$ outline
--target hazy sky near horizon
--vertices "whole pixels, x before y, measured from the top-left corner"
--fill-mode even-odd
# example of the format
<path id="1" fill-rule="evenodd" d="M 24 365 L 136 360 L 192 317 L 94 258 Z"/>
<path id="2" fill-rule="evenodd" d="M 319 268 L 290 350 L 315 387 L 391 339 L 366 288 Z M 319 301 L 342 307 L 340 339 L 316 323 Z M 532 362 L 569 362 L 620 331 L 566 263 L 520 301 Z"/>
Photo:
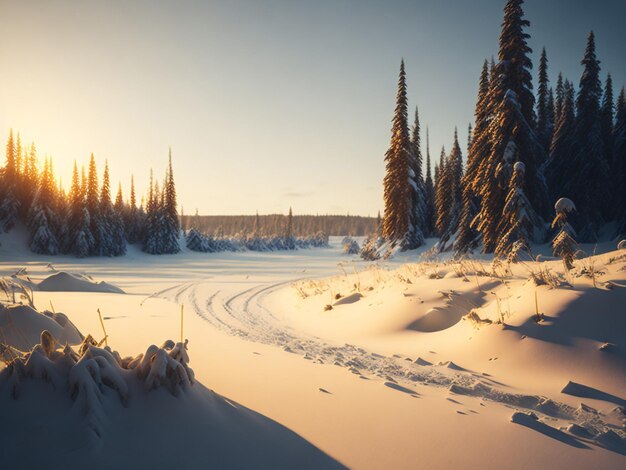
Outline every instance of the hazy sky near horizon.
<path id="1" fill-rule="evenodd" d="M 431 157 L 438 158 L 442 144 L 449 149 L 455 125 L 459 127 L 463 150 L 473 113 L 478 78 L 483 60 L 496 54 L 504 0 L 442 1 L 438 0 L 390 1 L 346 0 L 291 1 L 281 0 L 181 1 L 0 1 L 0 138 L 6 139 L 9 128 L 20 131 L 24 141 L 36 143 L 41 162 L 47 153 L 54 159 L 56 174 L 69 182 L 73 160 L 86 164 L 92 151 L 101 167 L 108 158 L 114 190 L 121 179 L 126 193 L 132 172 L 141 191 L 145 190 L 150 167 L 162 176 L 171 145 L 180 203 L 188 214 L 198 209 L 201 214 L 285 213 L 291 205 L 295 213 L 347 213 L 374 216 L 382 207 L 383 155 L 388 146 L 400 58 L 405 58 L 410 106 L 419 106 L 422 126 L 430 129 Z M 603 81 L 607 70 L 612 73 L 616 90 L 626 83 L 625 32 L 626 1 L 526 0 L 525 7 L 535 68 L 543 45 L 547 48 L 552 83 L 560 70 L 577 85 L 588 31 L 595 30 Z"/>

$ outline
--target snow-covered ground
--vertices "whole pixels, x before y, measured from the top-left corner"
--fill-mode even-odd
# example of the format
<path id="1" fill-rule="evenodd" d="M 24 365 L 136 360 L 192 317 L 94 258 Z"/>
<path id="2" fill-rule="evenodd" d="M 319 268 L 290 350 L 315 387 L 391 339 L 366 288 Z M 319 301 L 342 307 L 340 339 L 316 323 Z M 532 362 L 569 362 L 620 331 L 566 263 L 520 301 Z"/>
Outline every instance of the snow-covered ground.
<path id="1" fill-rule="evenodd" d="M 377 265 L 341 254 L 340 238 L 331 239 L 332 248 L 272 253 L 183 253 L 172 256 L 148 256 L 130 247 L 127 257 L 107 259 L 44 258 L 28 253 L 17 234 L 0 235 L 0 274 L 6 277 L 25 267 L 17 278 L 32 288 L 36 309 L 63 312 L 82 334 L 103 338 L 98 308 L 102 315 L 109 345 L 122 356 L 135 356 L 153 344 L 180 338 L 181 304 L 190 363 L 196 382 L 176 397 L 164 388 L 150 391 L 131 379 L 128 407 L 119 406 L 105 387 L 103 407 L 108 411 L 99 423 L 99 438 L 83 433 L 84 421 L 66 411 L 75 409 L 68 393 L 37 382 L 15 401 L 5 389 L 0 389 L 0 406 L 5 427 L 0 428 L 0 460 L 22 455 L 25 468 L 46 450 L 59 462 L 88 460 L 91 465 L 113 468 L 129 461 L 137 468 L 169 468 L 178 462 L 183 468 L 216 466 L 324 467 L 342 464 L 354 468 L 619 468 L 626 465 L 626 251 L 611 251 L 616 243 L 601 245 L 595 258 L 576 262 L 576 272 L 564 276 L 560 261 L 532 262 L 494 266 L 488 260 L 452 264 L 438 259 L 416 265 L 418 253 L 407 253 Z M 56 274 L 55 290 L 38 290 L 39 283 Z M 125 293 L 97 292 L 101 280 Z M 76 280 L 91 281 L 70 292 L 63 291 L 64 282 L 74 285 Z M 536 306 L 543 317 L 535 322 Z M 549 246 L 538 250 L 549 256 Z"/>

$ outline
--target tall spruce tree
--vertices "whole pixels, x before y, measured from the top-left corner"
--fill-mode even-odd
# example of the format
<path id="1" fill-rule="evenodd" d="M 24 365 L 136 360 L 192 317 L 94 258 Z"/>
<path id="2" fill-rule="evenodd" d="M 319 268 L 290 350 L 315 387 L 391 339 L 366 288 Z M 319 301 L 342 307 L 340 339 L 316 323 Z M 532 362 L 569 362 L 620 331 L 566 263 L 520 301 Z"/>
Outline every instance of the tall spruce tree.
<path id="1" fill-rule="evenodd" d="M 532 65 L 529 55 L 532 51 L 527 44 L 528 35 L 523 31 L 530 23 L 523 18 L 522 0 L 509 0 L 505 8 L 504 20 L 500 37 L 499 60 L 495 71 L 496 78 L 489 92 L 493 105 L 493 113 L 487 130 L 490 140 L 489 156 L 480 163 L 473 184 L 481 201 L 481 208 L 478 215 L 477 228 L 481 233 L 485 253 L 490 253 L 494 251 L 501 235 L 498 229 L 507 190 L 496 174 L 510 143 L 514 144 L 518 159 L 525 164 L 527 196 L 533 208 L 541 214 L 546 214 L 548 205 L 547 188 L 539 168 L 545 150 L 541 145 L 535 131 L 534 97 L 530 70 Z"/>
<path id="2" fill-rule="evenodd" d="M 427 127 L 426 132 L 426 175 L 424 184 L 425 186 L 425 236 L 432 237 L 435 232 L 434 226 L 435 208 L 434 202 L 435 196 L 435 191 L 434 182 L 432 176 L 431 161 L 429 145 L 429 132 Z"/>
<path id="3" fill-rule="evenodd" d="M 564 101 L 564 85 L 562 72 L 558 74 L 555 96 L 554 112 L 555 130 L 557 124 L 561 118 L 561 114 Z"/>
<path id="4" fill-rule="evenodd" d="M 386 169 L 384 180 L 384 201 L 385 205 L 383 227 L 383 239 L 392 245 L 403 244 L 410 228 L 411 193 L 410 188 L 410 169 L 411 149 L 408 126 L 407 95 L 406 79 L 404 61 L 401 61 L 396 100 L 396 106 L 392 123 L 390 146 L 385 155 Z"/>
<path id="5" fill-rule="evenodd" d="M 160 250 L 159 243 L 160 217 L 157 191 L 155 191 L 155 185 L 152 168 L 150 171 L 148 195 L 147 198 L 145 211 L 146 215 L 144 227 L 142 248 L 144 252 L 151 254 L 159 254 Z"/>
<path id="6" fill-rule="evenodd" d="M 409 232 L 405 240 L 404 249 L 414 249 L 424 244 L 424 232 L 426 215 L 425 198 L 426 200 L 424 180 L 422 173 L 422 161 L 420 131 L 420 124 L 418 110 L 416 107 L 414 122 L 411 133 L 410 143 L 411 147 L 410 162 L 410 184 L 411 198 L 410 221 Z"/>
<path id="7" fill-rule="evenodd" d="M 100 224 L 100 190 L 98 180 L 95 158 L 92 152 L 90 158 L 87 175 L 84 184 L 85 204 L 89 214 L 90 226 L 90 231 L 94 239 L 91 255 L 98 256 L 102 255 L 102 242 L 101 237 L 104 231 Z"/>
<path id="8" fill-rule="evenodd" d="M 454 247 L 456 254 L 463 254 L 476 248 L 480 240 L 480 234 L 473 225 L 474 220 L 477 216 L 480 202 L 477 195 L 478 183 L 478 170 L 489 155 L 490 143 L 490 138 L 487 132 L 487 128 L 491 118 L 492 108 L 492 102 L 489 91 L 493 81 L 490 77 L 488 61 L 485 60 L 480 74 L 478 92 L 474 115 L 475 119 L 471 140 L 468 146 L 468 153 L 466 170 L 461 182 L 462 190 L 462 205 L 459 220 L 459 232 L 455 241 Z"/>
<path id="9" fill-rule="evenodd" d="M 604 153 L 609 170 L 613 167 L 613 163 L 614 157 L 613 153 L 614 145 L 613 138 L 615 111 L 612 77 L 609 73 L 606 79 L 603 97 L 601 107 L 601 128 L 602 140 L 604 148 Z M 617 191 L 621 189 L 614 184 L 615 180 L 609 171 L 607 182 L 609 183 L 609 201 Z M 614 214 L 611 204 L 604 204 L 602 213 L 605 220 L 611 220 Z"/>
<path id="10" fill-rule="evenodd" d="M 19 158 L 14 139 L 12 128 L 7 142 L 6 151 L 6 163 L 2 177 L 0 192 L 0 228 L 5 231 L 9 231 L 14 226 L 17 221 L 20 209 L 19 193 L 19 187 L 18 180 L 20 174 L 18 166 L 18 162 Z"/>
<path id="11" fill-rule="evenodd" d="M 548 119 L 548 102 L 549 88 L 548 65 L 548 61 L 545 46 L 542 50 L 539 64 L 538 75 L 537 104 L 536 103 L 537 113 L 537 133 L 542 143 L 547 150 L 550 142 L 550 133 Z"/>
<path id="12" fill-rule="evenodd" d="M 549 88 L 548 95 L 547 107 L 546 111 L 547 117 L 546 115 L 548 133 L 547 145 L 546 147 L 547 155 L 549 155 L 549 151 L 553 133 L 554 133 L 555 123 L 555 104 L 554 91 L 552 87 Z"/>
<path id="13" fill-rule="evenodd" d="M 609 198 L 607 187 L 608 175 L 608 164 L 602 138 L 601 115 L 600 103 L 602 96 L 602 88 L 599 76 L 600 70 L 600 63 L 596 56 L 595 38 L 593 32 L 589 33 L 584 57 L 581 63 L 584 68 L 580 83 L 576 104 L 575 137 L 571 166 L 564 181 L 564 192 L 561 196 L 569 197 L 576 203 L 578 224 L 577 230 L 580 240 L 586 242 L 593 242 L 598 240 L 598 231 L 603 220 L 603 208 Z"/>
<path id="14" fill-rule="evenodd" d="M 458 139 L 458 132 L 455 127 L 453 145 L 449 158 L 451 186 L 453 201 L 452 200 L 450 219 L 451 217 L 450 225 L 448 228 L 448 232 L 452 234 L 456 232 L 458 227 L 458 220 L 462 205 L 462 189 L 463 167 L 463 158 L 461 148 Z"/>
<path id="15" fill-rule="evenodd" d="M 451 224 L 453 204 L 454 202 L 452 175 L 453 170 L 449 159 L 446 155 L 445 148 L 442 147 L 438 172 L 438 177 L 436 181 L 435 196 L 436 218 L 435 226 L 437 233 L 441 239 L 440 247 L 444 248 L 450 234 L 448 230 Z"/>
<path id="16" fill-rule="evenodd" d="M 613 137 L 613 159 L 611 172 L 613 180 L 614 196 L 613 203 L 614 211 L 613 218 L 618 222 L 617 229 L 617 234 L 622 237 L 626 237 L 626 191 L 624 187 L 626 179 L 626 91 L 622 88 L 617 101 L 616 108 L 616 116 Z"/>
<path id="17" fill-rule="evenodd" d="M 562 89 L 562 102 L 560 106 L 559 116 L 554 132 L 550 149 L 550 156 L 545 166 L 544 171 L 550 192 L 551 198 L 555 200 L 563 196 L 567 192 L 566 183 L 567 179 L 571 170 L 574 141 L 575 109 L 575 91 L 573 85 L 567 79 L 563 82 Z"/>
<path id="18" fill-rule="evenodd" d="M 140 212 L 137 206 L 135 187 L 133 174 L 131 175 L 130 196 L 129 201 L 124 220 L 125 224 L 126 236 L 128 242 L 132 244 L 141 240 L 141 219 Z"/>
<path id="19" fill-rule="evenodd" d="M 293 221 L 293 214 L 291 206 L 288 213 L 287 220 L 285 229 L 284 244 L 285 249 L 292 250 L 296 249 L 296 243 L 294 234 Z"/>
<path id="20" fill-rule="evenodd" d="M 179 241 L 180 231 L 180 223 L 177 210 L 177 200 L 176 191 L 173 173 L 171 148 L 170 147 L 168 161 L 168 167 L 164 184 L 163 193 L 163 243 L 162 250 L 164 254 L 174 254 L 180 251 Z"/>
<path id="21" fill-rule="evenodd" d="M 59 253 L 60 247 L 58 237 L 59 217 L 55 211 L 56 201 L 56 189 L 51 161 L 46 159 L 38 190 L 29 213 L 30 247 L 34 253 L 41 254 L 55 255 Z"/>
<path id="22" fill-rule="evenodd" d="M 95 240 L 91 231 L 91 222 L 89 212 L 86 206 L 85 198 L 85 194 L 79 177 L 77 165 L 75 161 L 70 192 L 70 200 L 67 219 L 68 233 L 65 250 L 67 253 L 71 253 L 80 258 L 86 257 L 93 253 L 95 249 Z"/>

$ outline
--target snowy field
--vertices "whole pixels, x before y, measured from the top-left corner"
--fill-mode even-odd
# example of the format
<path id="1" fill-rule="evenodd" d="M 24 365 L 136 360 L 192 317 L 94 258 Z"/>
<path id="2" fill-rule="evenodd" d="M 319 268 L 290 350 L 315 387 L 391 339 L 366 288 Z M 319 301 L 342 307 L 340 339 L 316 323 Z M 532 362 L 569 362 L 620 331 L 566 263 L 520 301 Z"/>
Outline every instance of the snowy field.
<path id="1" fill-rule="evenodd" d="M 606 243 L 595 257 L 577 262 L 575 272 L 565 275 L 560 261 L 530 262 L 495 266 L 488 260 L 452 264 L 435 258 L 418 265 L 415 251 L 377 265 L 341 254 L 340 238 L 331 238 L 331 248 L 269 253 L 184 253 L 172 256 L 149 256 L 131 247 L 123 258 L 77 260 L 69 257 L 41 257 L 28 253 L 19 234 L 0 235 L 0 275 L 9 276 L 24 268 L 16 281 L 32 284 L 36 310 L 63 312 L 81 333 L 102 340 L 101 312 L 109 346 L 123 358 L 146 352 L 150 345 L 172 340 L 170 347 L 154 348 L 176 361 L 172 367 L 186 371 L 186 359 L 173 345 L 181 340 L 181 304 L 183 309 L 183 338 L 187 339 L 191 384 L 176 389 L 163 377 L 157 390 L 148 390 L 153 371 L 121 367 L 103 374 L 93 403 L 79 406 L 83 388 L 72 394 L 64 390 L 63 380 L 21 378 L 16 400 L 8 381 L 0 381 L 0 413 L 5 424 L 0 430 L 0 462 L 9 462 L 12 468 L 27 468 L 47 462 L 55 469 L 81 460 L 96 468 L 206 468 L 212 464 L 220 467 L 259 468 L 622 468 L 626 463 L 626 252 Z M 16 325 L 17 312 L 3 310 L 0 317 L 4 340 L 22 351 L 34 346 L 49 317 Z M 55 324 L 55 332 L 76 349 L 81 339 L 68 323 L 62 330 Z M 91 356 L 109 356 L 93 345 Z"/>

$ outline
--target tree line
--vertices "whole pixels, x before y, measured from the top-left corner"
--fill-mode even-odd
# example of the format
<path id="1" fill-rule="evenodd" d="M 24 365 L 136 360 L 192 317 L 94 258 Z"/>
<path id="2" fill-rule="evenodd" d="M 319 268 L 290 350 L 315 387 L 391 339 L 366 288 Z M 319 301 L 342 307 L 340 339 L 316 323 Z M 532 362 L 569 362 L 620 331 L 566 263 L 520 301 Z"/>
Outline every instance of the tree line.
<path id="1" fill-rule="evenodd" d="M 260 214 L 254 215 L 217 215 L 213 216 L 201 215 L 181 215 L 181 222 L 184 228 L 194 228 L 205 234 L 210 234 L 215 237 L 245 235 L 256 233 L 266 236 L 282 233 L 288 221 L 288 216 L 281 214 Z M 292 215 L 293 235 L 297 237 L 305 237 L 321 232 L 333 236 L 365 236 L 375 232 L 379 224 L 379 218 L 375 217 L 355 216 L 349 215 Z"/>
<path id="2" fill-rule="evenodd" d="M 123 256 L 126 252 L 128 244 L 139 244 L 144 252 L 151 254 L 173 254 L 179 252 L 181 242 L 192 251 L 209 252 L 252 250 L 257 251 L 269 251 L 328 246 L 328 231 L 347 229 L 351 232 L 362 233 L 376 223 L 376 219 L 342 216 L 320 219 L 307 216 L 293 216 L 291 207 L 288 215 L 207 217 L 196 215 L 191 217 L 178 214 L 176 189 L 173 172 L 171 150 L 164 178 L 160 182 L 150 170 L 148 193 L 138 201 L 133 176 L 131 176 L 129 197 L 125 199 L 119 184 L 115 198 L 112 197 L 108 164 L 106 161 L 100 181 L 94 154 L 90 156 L 87 169 L 74 164 L 71 186 L 68 193 L 55 179 L 52 160 L 46 157 L 42 170 L 39 167 L 35 145 L 23 146 L 19 133 L 15 137 L 11 129 L 6 146 L 6 165 L 0 169 L 0 230 L 7 232 L 20 222 L 28 229 L 29 247 L 34 253 L 50 255 L 71 254 L 81 258 L 92 256 Z"/>
<path id="3" fill-rule="evenodd" d="M 603 233 L 611 237 L 626 236 L 626 97 L 623 86 L 615 102 L 612 76 L 607 73 L 603 87 L 593 31 L 589 35 L 581 64 L 583 68 L 578 87 L 559 72 L 555 87 L 551 85 L 548 70 L 548 57 L 544 47 L 539 61 L 537 94 L 533 92 L 531 49 L 528 45 L 530 22 L 524 18 L 523 0 L 510 0 L 506 3 L 499 43 L 498 60 L 484 61 L 480 76 L 473 125 L 469 126 L 467 157 L 465 163 L 456 128 L 450 153 L 443 148 L 431 174 L 431 159 L 427 133 L 425 170 L 421 147 L 420 119 L 416 108 L 412 126 L 409 130 L 406 75 L 403 59 L 400 68 L 390 146 L 385 155 L 384 201 L 385 209 L 379 238 L 370 242 L 376 248 L 414 249 L 422 245 L 426 237 L 439 237 L 439 250 L 452 249 L 459 255 L 478 249 L 501 256 L 507 256 L 532 242 L 542 243 L 563 224 L 563 210 L 553 225 L 546 223 L 554 217 L 553 205 L 560 197 L 569 199 L 567 232 L 582 242 L 596 242 Z"/>
<path id="4" fill-rule="evenodd" d="M 105 164 L 100 183 L 94 154 L 90 156 L 87 171 L 84 166 L 79 170 L 76 161 L 74 165 L 71 186 L 68 193 L 55 179 L 52 159 L 46 158 L 40 171 L 35 144 L 23 147 L 19 134 L 15 137 L 11 129 L 6 146 L 6 164 L 0 171 L 0 228 L 7 232 L 19 222 L 27 227 L 29 234 L 29 246 L 34 253 L 47 255 L 72 254 L 78 257 L 97 256 L 120 256 L 126 253 L 127 243 L 140 243 L 144 252 L 152 254 L 165 254 L 180 252 L 179 241 L 180 223 L 177 211 L 176 191 L 172 167 L 171 151 L 165 176 L 160 185 L 151 172 L 147 201 L 137 204 L 134 179 L 131 175 L 129 199 L 124 199 L 120 182 L 114 201 L 112 198 L 108 164 Z"/>

